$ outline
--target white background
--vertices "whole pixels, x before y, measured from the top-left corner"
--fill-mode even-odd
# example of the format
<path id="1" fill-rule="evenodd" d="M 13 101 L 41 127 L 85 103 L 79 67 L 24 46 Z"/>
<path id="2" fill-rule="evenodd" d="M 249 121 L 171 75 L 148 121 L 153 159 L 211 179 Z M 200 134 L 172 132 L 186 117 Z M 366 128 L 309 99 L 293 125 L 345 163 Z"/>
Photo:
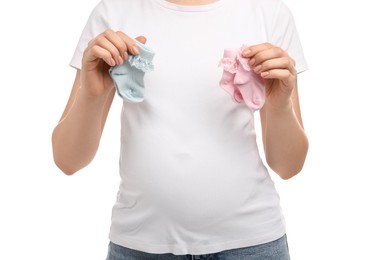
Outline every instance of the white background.
<path id="1" fill-rule="evenodd" d="M 111 211 L 118 186 L 118 144 L 120 99 L 115 99 L 97 156 L 90 166 L 71 177 L 67 177 L 57 169 L 53 163 L 50 140 L 52 131 L 64 108 L 76 72 L 68 64 L 86 20 L 97 0 L 73 1 L 20 0 L 0 2 L 0 190 L 0 259 L 79 260 L 105 260 Z M 293 260 L 379 259 L 378 242 L 379 227 L 378 220 L 379 181 L 378 158 L 379 139 L 378 116 L 379 111 L 378 98 L 378 30 L 375 26 L 379 21 L 377 10 L 372 0 L 332 0 L 304 1 L 284 0 L 294 14 L 310 70 L 299 75 L 300 95 L 304 122 L 310 141 L 309 155 L 302 173 L 291 180 L 283 181 L 274 176 L 282 201 L 283 209 L 287 220 L 289 245 Z"/>

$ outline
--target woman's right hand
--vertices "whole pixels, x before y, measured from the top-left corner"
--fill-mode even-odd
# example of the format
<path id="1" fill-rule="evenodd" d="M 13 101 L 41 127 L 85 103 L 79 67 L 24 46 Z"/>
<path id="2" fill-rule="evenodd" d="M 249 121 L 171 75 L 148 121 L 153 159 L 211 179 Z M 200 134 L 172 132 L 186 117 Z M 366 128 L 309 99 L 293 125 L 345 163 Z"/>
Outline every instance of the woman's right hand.
<path id="1" fill-rule="evenodd" d="M 102 33 L 89 42 L 89 43 L 83 54 L 81 74 L 81 88 L 88 96 L 97 97 L 107 94 L 113 86 L 113 82 L 108 72 L 110 67 L 121 64 L 128 59 L 128 54 L 136 55 L 140 52 L 134 40 L 122 32 L 118 31 L 116 32 L 110 29 L 108 29 Z M 146 41 L 146 37 L 140 36 L 135 39 L 144 44 Z"/>

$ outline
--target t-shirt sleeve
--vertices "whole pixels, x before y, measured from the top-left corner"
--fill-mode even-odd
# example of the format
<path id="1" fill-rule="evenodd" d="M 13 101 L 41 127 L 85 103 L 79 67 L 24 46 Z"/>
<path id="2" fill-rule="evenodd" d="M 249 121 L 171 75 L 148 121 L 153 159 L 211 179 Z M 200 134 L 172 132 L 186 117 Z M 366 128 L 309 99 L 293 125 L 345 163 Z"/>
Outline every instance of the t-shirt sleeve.
<path id="1" fill-rule="evenodd" d="M 285 50 L 289 55 L 292 58 L 296 61 L 296 69 L 298 73 L 302 72 L 308 69 L 303 50 L 298 33 L 292 13 L 288 7 L 280 0 L 277 5 L 275 12 L 274 18 L 272 22 L 268 37 L 271 44 L 278 46 Z"/>
<path id="2" fill-rule="evenodd" d="M 94 8 L 88 18 L 77 45 L 73 55 L 69 64 L 72 68 L 73 67 L 81 70 L 83 53 L 86 48 L 91 40 L 104 31 L 109 27 L 109 23 L 107 18 L 106 7 L 104 1 L 100 1 Z"/>

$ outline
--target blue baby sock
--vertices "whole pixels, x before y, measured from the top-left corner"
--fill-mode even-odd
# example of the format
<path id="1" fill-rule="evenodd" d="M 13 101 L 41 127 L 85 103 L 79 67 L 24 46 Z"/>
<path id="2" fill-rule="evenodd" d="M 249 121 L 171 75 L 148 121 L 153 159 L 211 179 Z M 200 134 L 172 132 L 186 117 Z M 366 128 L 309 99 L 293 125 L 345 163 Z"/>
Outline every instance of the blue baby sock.
<path id="1" fill-rule="evenodd" d="M 122 98 L 128 101 L 135 103 L 141 102 L 144 100 L 145 92 L 144 80 L 144 76 L 147 71 L 152 71 L 154 68 L 152 61 L 154 56 L 153 50 L 140 42 L 135 41 L 139 48 L 139 55 L 129 55 L 129 58 L 122 64 L 111 67 L 109 71 L 110 75 L 114 82 L 118 95 Z"/>

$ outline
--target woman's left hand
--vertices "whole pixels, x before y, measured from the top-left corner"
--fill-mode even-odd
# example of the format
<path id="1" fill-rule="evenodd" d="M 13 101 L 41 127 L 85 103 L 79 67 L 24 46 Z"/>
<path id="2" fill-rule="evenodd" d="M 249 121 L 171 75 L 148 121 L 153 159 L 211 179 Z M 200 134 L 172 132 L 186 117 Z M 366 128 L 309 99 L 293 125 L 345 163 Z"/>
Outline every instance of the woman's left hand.
<path id="1" fill-rule="evenodd" d="M 262 44 L 250 46 L 244 49 L 242 56 L 249 59 L 249 63 L 255 73 L 260 74 L 264 82 L 266 90 L 266 104 L 275 109 L 280 109 L 287 106 L 291 101 L 291 95 L 297 84 L 297 72 L 295 68 L 295 61 L 282 49 L 269 43 L 264 43 Z"/>

